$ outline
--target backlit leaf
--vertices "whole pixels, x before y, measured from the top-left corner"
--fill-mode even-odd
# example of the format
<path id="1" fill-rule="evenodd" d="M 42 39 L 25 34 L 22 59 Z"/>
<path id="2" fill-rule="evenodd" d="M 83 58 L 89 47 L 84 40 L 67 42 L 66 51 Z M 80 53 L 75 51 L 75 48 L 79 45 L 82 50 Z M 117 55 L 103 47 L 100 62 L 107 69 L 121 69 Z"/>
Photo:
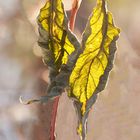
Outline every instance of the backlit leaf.
<path id="1" fill-rule="evenodd" d="M 75 36 L 71 33 L 68 27 L 68 20 L 64 11 L 62 0 L 48 0 L 45 5 L 40 11 L 38 18 L 39 29 L 40 37 L 38 42 L 41 47 L 43 48 L 43 52 L 44 56 L 43 57 L 44 61 L 47 65 L 52 67 L 58 70 L 59 71 L 61 67 L 62 64 L 66 64 L 68 59 L 68 57 L 79 45 L 79 43 Z"/>
<path id="2" fill-rule="evenodd" d="M 42 49 L 43 51 L 43 62 L 49 66 L 49 73 L 50 83 L 47 90 L 47 95 L 40 98 L 41 99 L 30 100 L 26 102 L 25 102 L 21 100 L 21 102 L 25 104 L 29 104 L 35 102 L 46 102 L 51 99 L 57 96 L 61 95 L 64 90 L 64 88 L 68 82 L 68 75 L 67 73 L 65 77 L 64 74 L 59 75 L 60 71 L 61 73 L 66 72 L 65 69 L 68 69 L 66 65 L 69 58 L 70 57 L 77 52 L 78 48 L 80 48 L 80 44 L 77 39 L 74 35 L 69 29 L 68 19 L 67 19 L 62 1 L 63 0 L 47 0 L 47 1 L 45 5 L 40 11 L 39 15 L 37 19 L 39 27 L 39 38 L 38 43 Z M 63 75 L 63 77 L 60 76 Z"/>
<path id="3" fill-rule="evenodd" d="M 74 98 L 77 100 L 74 102 L 80 103 L 80 107 L 77 106 L 78 109 L 80 109 L 80 119 L 79 132 L 81 136 L 85 137 L 85 124 L 87 115 L 90 108 L 95 100 L 96 96 L 97 93 L 103 90 L 107 81 L 108 75 L 111 69 L 113 64 L 114 54 L 116 50 L 116 41 L 120 32 L 119 29 L 114 26 L 112 15 L 111 13 L 107 11 L 106 7 L 106 3 L 105 0 L 97 0 L 97 4 L 90 18 L 85 31 L 83 35 L 82 45 L 83 49 L 83 53 L 80 54 L 78 59 L 70 76 L 69 85 L 70 89 L 69 90 L 69 96 Z"/>

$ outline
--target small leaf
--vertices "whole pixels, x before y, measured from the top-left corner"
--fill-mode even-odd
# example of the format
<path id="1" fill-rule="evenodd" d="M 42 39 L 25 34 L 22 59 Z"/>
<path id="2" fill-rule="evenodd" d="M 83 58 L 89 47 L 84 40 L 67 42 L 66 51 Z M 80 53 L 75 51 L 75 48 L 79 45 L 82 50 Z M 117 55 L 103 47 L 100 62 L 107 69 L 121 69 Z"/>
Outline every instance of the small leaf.
<path id="1" fill-rule="evenodd" d="M 68 59 L 68 56 L 77 49 L 80 45 L 77 39 L 70 31 L 68 25 L 68 20 L 64 11 L 62 0 L 48 0 L 45 5 L 40 11 L 40 13 L 38 17 L 38 21 L 40 37 L 38 42 L 41 47 L 43 48 L 43 52 L 44 56 L 43 57 L 44 61 L 47 65 L 52 67 L 58 71 L 60 70 L 62 64 L 66 64 Z"/>
<path id="2" fill-rule="evenodd" d="M 107 12 L 105 0 L 97 0 L 97 4 L 90 18 L 84 33 L 83 36 L 82 43 L 83 53 L 81 53 L 78 59 L 70 76 L 69 85 L 70 87 L 69 92 L 69 96 L 75 98 L 80 105 L 81 106 L 76 108 L 79 110 L 80 108 L 80 123 L 79 121 L 80 127 L 79 132 L 82 137 L 85 137 L 86 126 L 85 125 L 86 119 L 88 115 L 89 110 L 94 102 L 95 102 L 96 94 L 104 89 L 109 73 L 112 68 L 114 56 L 116 49 L 116 43 L 115 43 L 118 37 L 120 30 L 114 26 L 112 15 L 110 12 Z M 82 130 L 81 127 L 81 123 L 82 125 Z"/>

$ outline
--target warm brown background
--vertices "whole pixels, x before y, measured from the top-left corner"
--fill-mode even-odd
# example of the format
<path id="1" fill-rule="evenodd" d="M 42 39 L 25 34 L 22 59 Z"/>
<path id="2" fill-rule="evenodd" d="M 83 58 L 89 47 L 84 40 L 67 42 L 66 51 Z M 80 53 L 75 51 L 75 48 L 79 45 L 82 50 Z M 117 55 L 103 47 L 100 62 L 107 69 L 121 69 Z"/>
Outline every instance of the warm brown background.
<path id="1" fill-rule="evenodd" d="M 43 64 L 40 57 L 40 50 L 37 46 L 37 35 L 38 37 L 36 20 L 39 10 L 44 0 L 0 0 L 0 140 L 48 140 L 49 128 L 51 113 L 52 101 L 45 105 L 40 105 L 36 104 L 28 106 L 20 105 L 18 98 L 21 95 L 27 98 L 37 97 L 44 94 L 46 90 L 48 79 L 47 77 L 48 73 L 47 68 Z M 89 115 L 88 122 L 88 133 L 87 140 L 140 140 L 140 0 L 109 0 L 109 10 L 111 10 L 114 16 L 116 23 L 121 29 L 121 35 L 118 44 L 118 49 L 116 57 L 115 65 L 110 77 L 107 88 L 100 94 L 97 101 Z M 57 136 L 56 140 L 80 140 L 75 131 L 77 124 L 77 120 L 75 111 L 71 101 L 67 97 L 65 93 L 64 93 L 60 100 L 56 129 Z M 95 3 L 95 0 L 83 0 L 76 23 L 76 27 L 75 32 L 80 39 L 80 34 L 84 29 L 88 16 L 92 9 Z M 65 0 L 67 5 L 66 8 L 70 7 L 70 0 Z"/>

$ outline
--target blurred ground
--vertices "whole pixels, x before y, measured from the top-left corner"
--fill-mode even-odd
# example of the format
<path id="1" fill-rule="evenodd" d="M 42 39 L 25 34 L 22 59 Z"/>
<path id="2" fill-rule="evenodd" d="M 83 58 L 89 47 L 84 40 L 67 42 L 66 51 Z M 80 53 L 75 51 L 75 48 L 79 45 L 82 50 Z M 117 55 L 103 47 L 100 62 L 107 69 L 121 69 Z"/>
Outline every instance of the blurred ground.
<path id="1" fill-rule="evenodd" d="M 35 104 L 30 106 L 25 106 L 20 104 L 18 98 L 21 95 L 27 98 L 37 97 L 44 94 L 46 90 L 48 81 L 47 75 L 48 75 L 47 67 L 43 65 L 40 55 L 40 51 L 37 45 L 37 29 L 36 18 L 41 6 L 45 0 L 40 1 L 38 0 L 7 0 L 3 1 L 1 0 L 0 3 L 0 140 L 48 140 L 50 114 L 51 114 L 52 101 L 46 105 L 39 105 Z M 109 0 L 109 10 L 112 11 L 117 26 L 121 28 L 121 35 L 118 44 L 118 49 L 115 62 L 115 65 L 110 77 L 107 88 L 99 95 L 98 99 L 91 112 L 88 121 L 88 140 L 139 140 L 140 136 L 140 101 L 140 54 L 140 27 L 139 29 L 140 21 L 140 0 L 116 0 Z M 77 124 L 76 120 L 77 120 L 75 111 L 71 101 L 67 97 L 65 93 L 61 98 L 58 113 L 56 130 L 57 136 L 57 140 L 77 140 L 79 139 L 75 131 Z M 78 13 L 75 32 L 80 39 L 80 34 L 84 28 L 88 17 L 95 3 L 95 0 L 83 0 L 81 7 Z M 65 0 L 67 3 L 67 8 L 69 8 L 70 2 Z"/>

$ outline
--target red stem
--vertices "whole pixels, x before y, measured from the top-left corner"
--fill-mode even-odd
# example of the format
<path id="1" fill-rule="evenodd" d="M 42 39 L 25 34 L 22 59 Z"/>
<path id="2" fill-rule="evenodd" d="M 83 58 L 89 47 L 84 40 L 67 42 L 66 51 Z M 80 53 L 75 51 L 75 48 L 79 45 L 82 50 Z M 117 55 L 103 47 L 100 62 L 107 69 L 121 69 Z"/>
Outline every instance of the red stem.
<path id="1" fill-rule="evenodd" d="M 58 105 L 60 96 L 59 96 L 54 99 L 53 108 L 51 121 L 50 136 L 50 140 L 55 140 L 55 128 L 56 120 Z M 78 9 L 78 0 L 74 0 L 73 6 L 71 11 L 70 22 L 70 28 L 72 32 L 74 29 L 75 24 L 75 20 Z"/>
<path id="2" fill-rule="evenodd" d="M 54 99 L 53 108 L 51 122 L 50 135 L 50 140 L 55 140 L 55 126 L 56 122 L 57 110 L 60 96 L 59 96 Z"/>
<path id="3" fill-rule="evenodd" d="M 70 21 L 70 28 L 72 32 L 74 29 L 76 16 L 78 9 L 78 0 L 74 0 L 71 12 Z"/>

